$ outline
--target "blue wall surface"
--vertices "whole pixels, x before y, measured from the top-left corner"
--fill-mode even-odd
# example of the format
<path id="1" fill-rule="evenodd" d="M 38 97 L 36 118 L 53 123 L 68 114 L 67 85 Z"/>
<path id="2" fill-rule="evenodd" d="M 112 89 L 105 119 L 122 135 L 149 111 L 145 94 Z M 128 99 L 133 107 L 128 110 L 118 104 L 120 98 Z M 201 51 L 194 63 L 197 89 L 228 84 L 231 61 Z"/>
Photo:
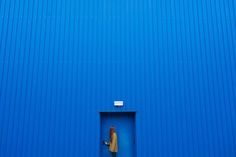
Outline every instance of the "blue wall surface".
<path id="1" fill-rule="evenodd" d="M 236 7 L 236 0 L 0 0 L 0 157 L 99 157 L 99 149 L 100 121 L 99 112 L 108 111 L 136 111 L 137 157 L 236 157 Z M 123 100 L 126 105 L 122 108 L 113 108 L 113 100 Z"/>

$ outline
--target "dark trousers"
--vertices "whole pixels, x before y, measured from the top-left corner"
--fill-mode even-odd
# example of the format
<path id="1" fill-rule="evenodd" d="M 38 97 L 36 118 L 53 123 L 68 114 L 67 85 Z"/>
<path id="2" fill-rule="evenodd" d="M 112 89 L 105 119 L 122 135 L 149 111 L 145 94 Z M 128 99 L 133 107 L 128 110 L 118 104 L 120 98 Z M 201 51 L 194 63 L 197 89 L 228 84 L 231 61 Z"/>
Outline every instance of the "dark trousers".
<path id="1" fill-rule="evenodd" d="M 116 157 L 116 153 L 112 152 L 112 157 Z"/>

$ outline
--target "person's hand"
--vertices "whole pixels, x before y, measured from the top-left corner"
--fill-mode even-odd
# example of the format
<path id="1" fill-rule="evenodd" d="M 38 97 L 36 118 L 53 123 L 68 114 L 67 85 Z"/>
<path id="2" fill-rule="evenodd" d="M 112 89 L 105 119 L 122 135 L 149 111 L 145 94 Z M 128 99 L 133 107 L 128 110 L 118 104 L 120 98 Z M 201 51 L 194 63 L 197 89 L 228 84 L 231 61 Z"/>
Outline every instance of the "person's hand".
<path id="1" fill-rule="evenodd" d="M 103 143 L 105 145 L 109 146 L 110 144 L 110 143 L 104 140 Z"/>

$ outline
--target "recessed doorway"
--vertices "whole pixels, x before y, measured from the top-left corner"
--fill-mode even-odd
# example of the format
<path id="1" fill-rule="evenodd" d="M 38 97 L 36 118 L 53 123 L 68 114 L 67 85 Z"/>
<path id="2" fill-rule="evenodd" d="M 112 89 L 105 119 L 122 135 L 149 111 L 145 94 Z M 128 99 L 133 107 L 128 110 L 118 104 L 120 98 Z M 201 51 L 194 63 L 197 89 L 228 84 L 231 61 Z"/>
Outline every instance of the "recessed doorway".
<path id="1" fill-rule="evenodd" d="M 136 141 L 135 140 L 135 112 L 100 112 L 101 125 L 100 144 L 100 156 L 103 157 L 111 157 L 111 153 L 108 148 L 110 146 L 105 145 L 103 141 L 110 141 L 109 130 L 111 126 L 115 127 L 116 132 L 117 134 L 117 138 L 118 148 L 117 157 L 135 157 L 135 145 Z"/>

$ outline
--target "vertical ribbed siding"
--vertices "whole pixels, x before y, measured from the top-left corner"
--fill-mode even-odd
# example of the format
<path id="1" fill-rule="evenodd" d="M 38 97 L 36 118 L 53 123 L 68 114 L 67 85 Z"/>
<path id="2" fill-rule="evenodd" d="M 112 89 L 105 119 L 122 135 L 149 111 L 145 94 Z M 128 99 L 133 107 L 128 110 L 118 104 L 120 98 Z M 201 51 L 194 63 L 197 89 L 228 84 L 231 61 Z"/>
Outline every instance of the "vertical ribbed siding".
<path id="1" fill-rule="evenodd" d="M 236 153 L 236 60 L 235 2 L 231 0 L 200 1 L 186 0 L 167 0 L 163 1 L 147 0 L 128 1 L 124 0 L 79 1 L 67 0 L 39 0 L 31 1 L 1 0 L 0 5 L 0 156 L 31 156 L 86 156 L 99 156 L 99 124 L 99 111 L 136 111 L 137 156 L 171 156 L 192 157 L 197 156 L 234 157 Z M 113 100 L 124 100 L 125 105 L 122 109 L 113 108 Z"/>

